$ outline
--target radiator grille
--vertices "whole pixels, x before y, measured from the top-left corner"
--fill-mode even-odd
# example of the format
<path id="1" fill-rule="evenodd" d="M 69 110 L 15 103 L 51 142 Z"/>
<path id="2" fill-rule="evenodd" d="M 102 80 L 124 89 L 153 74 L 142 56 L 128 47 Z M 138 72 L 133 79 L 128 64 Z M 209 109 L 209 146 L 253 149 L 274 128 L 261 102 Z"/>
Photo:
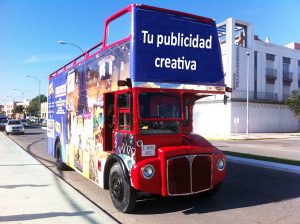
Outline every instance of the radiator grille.
<path id="1" fill-rule="evenodd" d="M 192 167 L 192 192 L 198 192 L 202 191 L 211 187 L 211 157 L 207 156 L 195 156 L 193 160 Z"/>
<path id="2" fill-rule="evenodd" d="M 211 159 L 211 155 L 186 155 L 188 156 L 183 156 L 167 159 L 167 185 L 169 195 L 178 195 L 191 194 L 207 190 L 211 188 L 211 179 L 212 172 Z"/>

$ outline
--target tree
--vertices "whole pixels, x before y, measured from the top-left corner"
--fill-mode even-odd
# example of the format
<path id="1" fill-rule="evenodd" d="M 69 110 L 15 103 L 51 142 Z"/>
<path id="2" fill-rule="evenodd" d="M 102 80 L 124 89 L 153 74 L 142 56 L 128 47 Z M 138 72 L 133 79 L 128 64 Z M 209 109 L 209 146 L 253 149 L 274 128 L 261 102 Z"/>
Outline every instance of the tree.
<path id="1" fill-rule="evenodd" d="M 27 114 L 30 114 L 32 116 L 38 116 L 39 114 L 39 108 L 40 108 L 38 104 L 39 102 L 39 96 L 37 96 L 31 100 L 28 107 L 26 109 Z M 40 94 L 40 103 L 46 102 L 47 101 L 47 97 L 46 96 L 42 94 L 41 96 Z"/>
<path id="2" fill-rule="evenodd" d="M 24 107 L 21 105 L 19 105 L 15 107 L 12 111 L 14 114 L 19 113 L 23 113 L 24 111 Z"/>
<path id="3" fill-rule="evenodd" d="M 289 98 L 287 99 L 285 103 L 294 114 L 296 117 L 296 118 L 300 119 L 300 96 L 298 91 L 296 90 L 294 90 Z"/>

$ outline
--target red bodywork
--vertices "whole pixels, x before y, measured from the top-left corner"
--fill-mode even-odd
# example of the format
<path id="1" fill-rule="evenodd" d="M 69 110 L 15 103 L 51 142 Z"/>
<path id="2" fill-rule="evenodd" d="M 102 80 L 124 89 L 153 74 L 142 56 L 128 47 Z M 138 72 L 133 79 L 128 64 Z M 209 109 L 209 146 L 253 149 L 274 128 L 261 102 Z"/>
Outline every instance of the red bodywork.
<path id="1" fill-rule="evenodd" d="M 181 106 L 184 107 L 183 102 L 185 97 L 188 96 L 196 99 L 196 92 L 198 95 L 200 91 L 150 89 L 140 88 L 133 88 L 133 108 L 137 108 L 133 112 L 133 131 L 136 141 L 141 140 L 144 145 L 155 143 L 156 147 L 156 155 L 152 157 L 141 157 L 141 147 L 136 146 L 136 164 L 131 170 L 131 181 L 134 188 L 141 191 L 165 196 L 189 194 L 195 193 L 211 189 L 221 182 L 224 178 L 226 174 L 226 169 L 219 171 L 216 166 L 218 159 L 223 158 L 225 162 L 226 159 L 222 152 L 212 145 L 204 138 L 196 134 L 192 134 L 192 114 L 193 102 L 188 106 L 189 116 L 189 123 L 185 126 L 181 126 L 179 133 L 169 135 L 165 134 L 159 135 L 140 135 L 138 128 L 138 123 L 144 119 L 139 117 L 139 107 L 137 98 L 139 92 L 160 92 L 162 91 L 175 92 L 181 95 Z M 178 186 L 177 189 L 183 192 L 176 194 L 171 194 L 170 192 L 171 186 L 168 186 L 168 181 L 172 177 L 171 173 L 168 177 L 168 166 L 178 177 L 178 182 L 182 182 L 182 186 Z M 155 175 L 150 179 L 144 179 L 142 172 L 142 168 L 150 163 L 155 169 Z M 188 157 L 193 155 L 197 157 L 195 164 L 191 165 L 194 170 L 192 173 L 183 167 L 188 166 Z M 199 190 L 195 192 L 191 191 L 185 192 L 184 187 L 193 188 L 189 185 L 198 185 Z M 206 162 L 202 159 L 206 157 L 209 161 L 207 162 L 209 170 L 204 171 L 206 168 L 200 166 Z M 209 186 L 203 185 L 204 188 L 200 190 L 202 182 L 210 182 Z M 171 169 L 170 163 L 174 163 L 177 167 Z M 195 184 L 189 184 L 189 176 Z M 216 92 L 204 92 L 207 94 L 213 94 Z M 169 167 L 168 164 L 169 159 L 174 161 L 169 163 Z M 178 158 L 178 161 L 173 160 L 173 158 Z M 152 118 L 151 120 L 160 120 L 158 119 Z M 183 113 L 181 117 L 185 117 Z M 182 177 L 178 176 L 182 173 Z M 197 166 L 196 162 L 200 163 Z M 209 177 L 204 177 L 208 175 L 209 173 Z"/>

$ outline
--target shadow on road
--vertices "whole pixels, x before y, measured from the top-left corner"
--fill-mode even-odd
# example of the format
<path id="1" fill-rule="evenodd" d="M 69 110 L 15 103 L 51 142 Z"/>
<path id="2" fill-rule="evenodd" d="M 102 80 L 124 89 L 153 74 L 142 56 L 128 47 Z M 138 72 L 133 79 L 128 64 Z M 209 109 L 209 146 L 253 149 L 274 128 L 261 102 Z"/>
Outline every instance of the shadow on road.
<path id="1" fill-rule="evenodd" d="M 19 185 L 0 185 L 0 188 L 9 189 L 14 189 L 22 187 L 46 187 L 50 185 L 44 185 L 28 184 L 21 184 Z"/>
<path id="2" fill-rule="evenodd" d="M 95 213 L 92 211 L 80 211 L 78 212 L 54 212 L 46 213 L 28 214 L 17 215 L 5 216 L 0 216 L 0 221 L 4 222 L 17 221 L 22 221 L 47 218 L 53 217 L 66 216 L 87 216 L 90 214 Z"/>
<path id="3" fill-rule="evenodd" d="M 138 201 L 133 214 L 161 214 L 181 211 L 187 215 L 197 213 L 207 213 L 224 210 L 248 207 L 283 201 L 300 197 L 300 186 L 299 175 L 255 167 L 251 167 L 239 164 L 239 165 L 231 163 L 232 164 L 228 164 L 228 175 L 219 192 L 214 198 L 206 198 L 199 195 L 189 196 L 171 197 L 163 198 L 165 197 L 154 196 L 150 198 Z"/>

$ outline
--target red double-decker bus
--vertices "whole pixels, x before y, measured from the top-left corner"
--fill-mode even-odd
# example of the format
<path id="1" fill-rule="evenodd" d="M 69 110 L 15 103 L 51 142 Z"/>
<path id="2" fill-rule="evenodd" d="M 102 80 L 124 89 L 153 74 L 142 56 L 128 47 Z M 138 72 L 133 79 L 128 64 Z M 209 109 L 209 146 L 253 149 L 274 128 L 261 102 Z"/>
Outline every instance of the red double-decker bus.
<path id="1" fill-rule="evenodd" d="M 187 195 L 205 192 L 212 194 L 216 193 L 225 176 L 226 159 L 222 152 L 199 135 L 193 132 L 193 108 L 196 100 L 213 95 L 224 95 L 226 91 L 221 58 L 221 54 L 215 20 L 180 12 L 143 5 L 134 4 L 127 7 L 106 19 L 103 41 L 59 69 L 49 76 L 48 107 L 48 151 L 57 161 L 58 169 L 64 169 L 68 165 L 103 188 L 109 189 L 112 201 L 116 208 L 125 213 L 133 209 L 136 203 L 138 192 L 168 196 Z"/>

